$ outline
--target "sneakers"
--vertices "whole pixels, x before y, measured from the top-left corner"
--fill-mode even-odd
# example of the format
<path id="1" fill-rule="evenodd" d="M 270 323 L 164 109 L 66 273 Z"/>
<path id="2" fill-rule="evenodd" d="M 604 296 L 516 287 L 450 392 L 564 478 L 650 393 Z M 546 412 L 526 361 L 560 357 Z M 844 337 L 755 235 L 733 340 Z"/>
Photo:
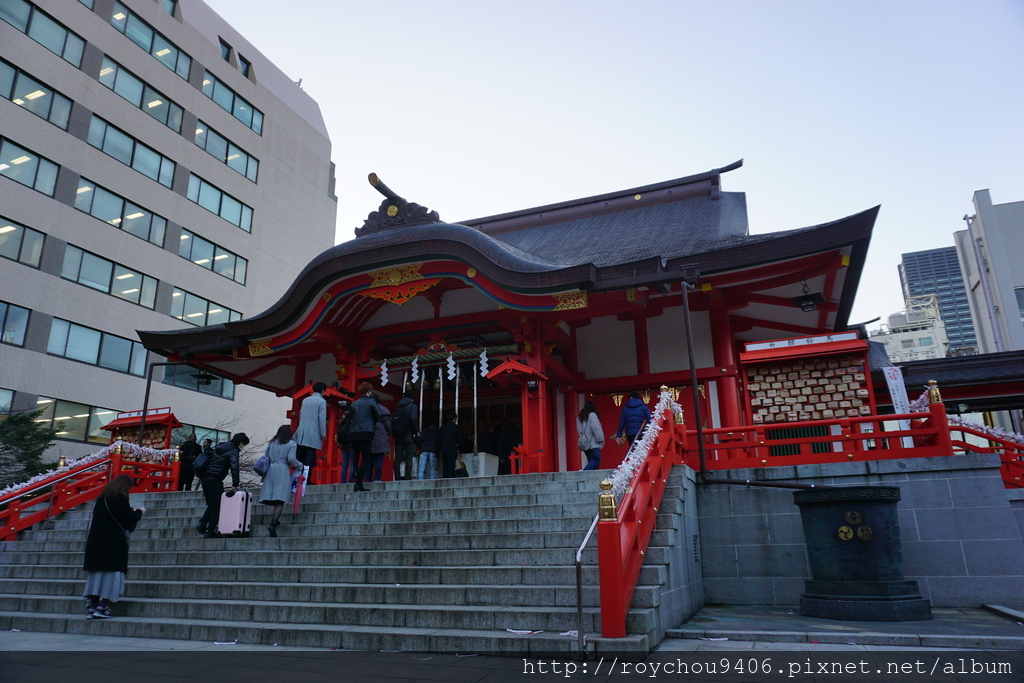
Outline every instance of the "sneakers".
<path id="1" fill-rule="evenodd" d="M 104 607 L 96 607 L 90 614 L 90 618 L 97 619 L 104 619 L 111 618 L 112 616 L 109 606 Z"/>

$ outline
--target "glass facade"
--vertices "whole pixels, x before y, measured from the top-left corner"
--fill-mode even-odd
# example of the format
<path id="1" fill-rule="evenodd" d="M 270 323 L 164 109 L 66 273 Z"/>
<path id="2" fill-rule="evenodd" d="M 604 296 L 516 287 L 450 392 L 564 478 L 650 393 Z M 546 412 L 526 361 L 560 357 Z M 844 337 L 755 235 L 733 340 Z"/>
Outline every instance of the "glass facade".
<path id="1" fill-rule="evenodd" d="M 195 174 L 190 177 L 187 198 L 247 232 L 251 231 L 253 209 Z"/>
<path id="2" fill-rule="evenodd" d="M 23 346 L 28 326 L 30 310 L 26 308 L 0 301 L 0 341 L 17 346 Z"/>
<path id="3" fill-rule="evenodd" d="M 156 289 L 157 282 L 154 278 L 95 255 L 69 244 L 66 249 L 62 273 L 64 278 L 119 298 L 151 309 L 155 307 Z"/>
<path id="4" fill-rule="evenodd" d="M 55 318 L 52 323 L 48 346 L 48 354 L 55 355 L 117 371 L 145 377 L 147 353 L 141 343 L 83 326 L 61 319 Z"/>
<path id="5" fill-rule="evenodd" d="M 196 130 L 195 143 L 214 157 L 251 181 L 256 183 L 259 161 L 200 120 Z"/>
<path id="6" fill-rule="evenodd" d="M 0 217 L 0 256 L 35 268 L 39 268 L 45 236 L 40 232 Z"/>
<path id="7" fill-rule="evenodd" d="M 899 270 L 904 296 L 908 298 L 933 294 L 937 297 L 940 315 L 945 326 L 950 354 L 971 353 L 977 349 L 977 340 L 971 316 L 970 307 L 955 246 L 903 254 Z"/>
<path id="8" fill-rule="evenodd" d="M 164 366 L 164 383 L 231 400 L 234 398 L 234 384 L 229 380 L 216 376 L 211 375 L 212 379 L 208 383 L 200 384 L 196 375 L 201 374 L 198 369 L 186 366 Z"/>
<path id="9" fill-rule="evenodd" d="M 75 201 L 75 208 L 133 235 L 162 247 L 166 230 L 167 219 L 135 204 L 84 178 L 80 178 Z"/>
<path id="10" fill-rule="evenodd" d="M 0 174 L 49 196 L 53 197 L 59 166 L 54 163 L 8 140 L 0 138 Z"/>
<path id="11" fill-rule="evenodd" d="M 68 440 L 105 444 L 109 443 L 109 433 L 101 428 L 114 420 L 120 411 L 46 397 L 38 397 L 37 408 L 43 410 L 36 422 L 48 428 L 57 430 L 57 438 Z"/>
<path id="12" fill-rule="evenodd" d="M 144 50 L 148 52 L 161 63 L 184 79 L 188 80 L 191 63 L 191 57 L 180 49 L 120 2 L 115 2 L 111 24 L 133 42 Z"/>
<path id="13" fill-rule="evenodd" d="M 185 322 L 198 326 L 205 326 L 223 323 L 241 319 L 241 313 L 215 303 L 197 295 L 175 287 L 172 297 L 171 315 Z"/>
<path id="14" fill-rule="evenodd" d="M 204 75 L 202 91 L 219 106 L 258 134 L 262 134 L 263 118 L 263 113 L 254 107 L 246 100 L 238 95 L 229 87 L 208 71 Z"/>
<path id="15" fill-rule="evenodd" d="M 108 57 L 104 57 L 99 77 L 101 83 L 144 112 L 176 132 L 181 132 L 183 111 L 181 107 Z"/>
<path id="16" fill-rule="evenodd" d="M 227 278 L 244 285 L 247 271 L 247 260 L 187 230 L 182 229 L 179 255 L 206 269 L 211 270 Z"/>
<path id="17" fill-rule="evenodd" d="M 76 67 L 80 66 L 85 43 L 81 37 L 69 30 L 33 4 L 24 0 L 0 0 L 0 19 L 6 22 L 27 35 L 41 45 L 70 63 Z"/>
<path id="18" fill-rule="evenodd" d="M 50 122 L 66 131 L 71 110 L 72 101 L 8 63 L 0 59 L 0 95 L 17 105 Z"/>
<path id="19" fill-rule="evenodd" d="M 138 141 L 123 131 L 109 124 L 100 117 L 93 115 L 88 136 L 88 143 L 115 159 L 167 187 L 171 188 L 175 167 L 175 162 Z"/>

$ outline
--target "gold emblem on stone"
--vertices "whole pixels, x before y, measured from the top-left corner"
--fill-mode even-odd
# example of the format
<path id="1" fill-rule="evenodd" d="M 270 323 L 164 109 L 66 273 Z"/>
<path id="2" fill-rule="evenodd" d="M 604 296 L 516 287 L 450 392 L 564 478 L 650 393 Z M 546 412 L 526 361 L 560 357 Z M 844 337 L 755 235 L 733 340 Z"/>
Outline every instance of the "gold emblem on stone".
<path id="1" fill-rule="evenodd" d="M 854 532 L 852 528 L 846 525 L 839 527 L 837 534 L 840 539 L 846 541 L 852 540 L 854 536 Z"/>
<path id="2" fill-rule="evenodd" d="M 396 217 L 399 211 L 398 207 L 395 205 L 389 205 L 386 211 L 388 216 L 392 218 Z"/>
<path id="3" fill-rule="evenodd" d="M 858 538 L 863 541 L 869 541 L 873 536 L 873 530 L 868 526 L 859 526 L 856 533 Z"/>
<path id="4" fill-rule="evenodd" d="M 845 513 L 845 521 L 849 524 L 854 525 L 858 524 L 862 521 L 862 517 L 860 513 L 856 511 L 849 511 Z"/>

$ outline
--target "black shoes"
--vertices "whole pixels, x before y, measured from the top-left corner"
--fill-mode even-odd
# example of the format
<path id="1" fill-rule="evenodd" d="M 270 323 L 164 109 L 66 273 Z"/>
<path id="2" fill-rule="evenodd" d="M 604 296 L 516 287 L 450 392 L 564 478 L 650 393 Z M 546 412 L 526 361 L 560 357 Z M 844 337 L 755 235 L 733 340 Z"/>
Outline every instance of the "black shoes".
<path id="1" fill-rule="evenodd" d="M 207 533 L 207 529 L 202 526 L 201 524 L 197 524 L 195 528 L 198 533 L 205 536 Z"/>
<path id="2" fill-rule="evenodd" d="M 356 483 L 354 487 L 354 491 L 359 492 L 366 491 L 369 489 L 367 489 L 360 483 Z"/>
<path id="3" fill-rule="evenodd" d="M 269 536 L 271 537 L 275 537 L 275 539 L 278 535 L 276 530 L 276 526 L 272 524 L 272 525 L 268 526 Z"/>

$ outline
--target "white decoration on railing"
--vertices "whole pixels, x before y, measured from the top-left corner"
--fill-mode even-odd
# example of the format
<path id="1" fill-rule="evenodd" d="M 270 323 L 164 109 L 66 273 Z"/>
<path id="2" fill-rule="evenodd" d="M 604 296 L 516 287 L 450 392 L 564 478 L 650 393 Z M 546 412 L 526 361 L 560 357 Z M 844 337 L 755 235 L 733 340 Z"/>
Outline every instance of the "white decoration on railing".
<path id="1" fill-rule="evenodd" d="M 947 419 L 949 424 L 973 429 L 1002 440 L 1014 442 L 1015 443 L 1024 444 L 1024 435 L 990 427 L 982 424 L 970 422 L 958 416 L 951 415 L 947 415 Z M 926 389 L 919 398 L 910 404 L 910 412 L 928 412 L 930 404 L 929 393 Z"/>
<path id="2" fill-rule="evenodd" d="M 64 466 L 39 474 L 22 483 L 9 486 L 0 491 L 0 498 L 16 492 L 34 487 L 48 479 L 68 473 L 84 465 L 108 459 L 117 446 L 121 446 L 122 453 L 133 457 L 127 459 L 137 459 L 139 455 L 163 459 L 174 454 L 178 449 L 156 450 L 121 441 L 117 441 L 95 453 L 69 462 Z"/>
<path id="3" fill-rule="evenodd" d="M 419 375 L 418 358 L 414 356 L 411 366 L 411 381 L 413 385 L 419 380 Z"/>
<path id="4" fill-rule="evenodd" d="M 381 386 L 387 385 L 388 381 L 388 369 L 386 360 L 384 360 L 381 365 L 380 372 L 381 370 Z"/>
<path id="5" fill-rule="evenodd" d="M 929 395 L 926 389 L 918 398 L 909 405 L 909 409 L 911 413 L 922 412 L 928 412 L 930 404 Z"/>
<path id="6" fill-rule="evenodd" d="M 626 490 L 650 452 L 661 431 L 661 417 L 667 411 L 666 419 L 674 421 L 675 415 L 683 413 L 681 406 L 673 400 L 670 392 L 661 392 L 659 402 L 652 416 L 651 421 L 640 438 L 636 439 L 623 461 L 616 469 L 610 478 L 612 485 L 612 492 L 617 502 L 621 502 Z"/>
<path id="7" fill-rule="evenodd" d="M 449 380 L 454 380 L 456 377 L 456 363 L 453 354 L 450 354 L 447 363 L 447 376 Z"/>

